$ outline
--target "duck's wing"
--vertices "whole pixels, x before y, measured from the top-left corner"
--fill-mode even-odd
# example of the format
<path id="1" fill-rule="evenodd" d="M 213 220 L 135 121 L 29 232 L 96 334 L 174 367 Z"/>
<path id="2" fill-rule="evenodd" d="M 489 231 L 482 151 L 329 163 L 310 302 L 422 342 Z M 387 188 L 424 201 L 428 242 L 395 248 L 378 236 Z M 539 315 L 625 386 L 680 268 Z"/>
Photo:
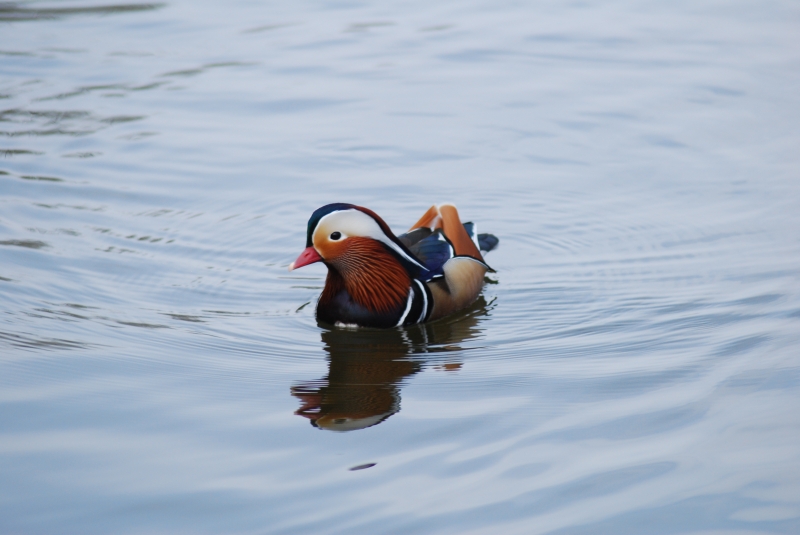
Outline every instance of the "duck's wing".
<path id="1" fill-rule="evenodd" d="M 454 250 L 440 229 L 432 230 L 428 228 L 418 228 L 397 237 L 429 271 L 430 275 L 425 279 L 429 280 L 434 277 L 443 275 L 442 266 L 454 256 Z"/>
<path id="2" fill-rule="evenodd" d="M 472 222 L 461 223 L 456 207 L 448 203 L 432 207 L 411 228 L 408 232 L 397 237 L 416 258 L 429 270 L 424 278 L 418 277 L 414 281 L 424 292 L 420 296 L 420 301 L 424 300 L 426 310 L 418 321 L 430 321 L 446 316 L 469 305 L 478 297 L 483 286 L 485 272 L 493 270 L 484 262 L 482 254 L 495 248 L 500 240 L 490 234 L 477 234 L 476 226 Z"/>
<path id="3" fill-rule="evenodd" d="M 437 207 L 432 207 L 411 230 L 397 237 L 409 250 L 431 273 L 425 280 L 440 277 L 443 273 L 442 268 L 446 262 L 457 256 L 470 256 L 482 259 L 481 255 L 470 254 L 473 250 L 472 245 L 478 250 L 485 253 L 494 249 L 499 242 L 498 238 L 491 234 L 476 234 L 476 225 L 470 221 L 459 225 L 457 213 L 450 227 L 450 233 L 456 235 L 457 247 L 445 234 L 445 230 L 442 225 L 442 220 Z M 463 226 L 463 231 L 456 226 Z M 429 223 L 435 228 L 428 227 Z"/>
<path id="4" fill-rule="evenodd" d="M 422 240 L 430 236 L 433 232 L 430 228 L 424 227 L 423 227 L 410 230 L 403 234 L 398 235 L 397 237 L 404 245 L 410 249 L 421 240 Z"/>

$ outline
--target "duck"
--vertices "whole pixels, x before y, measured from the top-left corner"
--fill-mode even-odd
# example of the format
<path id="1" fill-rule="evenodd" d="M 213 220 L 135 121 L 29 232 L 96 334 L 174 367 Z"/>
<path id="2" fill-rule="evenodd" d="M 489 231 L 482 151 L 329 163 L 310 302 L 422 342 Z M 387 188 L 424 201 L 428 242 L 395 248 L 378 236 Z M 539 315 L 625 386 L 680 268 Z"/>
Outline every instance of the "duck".
<path id="1" fill-rule="evenodd" d="M 316 307 L 316 318 L 321 323 L 342 327 L 397 328 L 437 320 L 467 307 L 477 299 L 482 290 L 486 273 L 495 271 L 485 262 L 483 254 L 497 247 L 499 240 L 492 234 L 476 234 L 476 226 L 473 222 L 462 223 L 457 208 L 449 203 L 431 206 L 407 232 L 396 236 L 385 221 L 375 212 L 365 207 L 344 203 L 332 203 L 314 210 L 308 222 L 306 247 L 289 267 L 290 271 L 321 261 L 328 269 L 326 281 Z"/>

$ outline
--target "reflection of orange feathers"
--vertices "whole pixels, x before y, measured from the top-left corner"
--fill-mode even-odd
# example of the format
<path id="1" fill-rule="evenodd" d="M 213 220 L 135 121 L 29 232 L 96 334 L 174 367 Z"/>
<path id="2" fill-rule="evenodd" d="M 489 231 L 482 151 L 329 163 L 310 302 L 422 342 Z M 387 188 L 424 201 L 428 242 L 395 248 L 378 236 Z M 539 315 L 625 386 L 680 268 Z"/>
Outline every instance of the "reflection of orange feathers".
<path id="1" fill-rule="evenodd" d="M 331 263 L 339 274 L 330 271 L 327 284 L 319 301 L 326 302 L 331 299 L 344 287 L 355 302 L 372 312 L 388 312 L 405 303 L 410 290 L 411 280 L 405 269 L 389 251 L 379 242 L 370 238 L 351 237 L 336 247 Z"/>

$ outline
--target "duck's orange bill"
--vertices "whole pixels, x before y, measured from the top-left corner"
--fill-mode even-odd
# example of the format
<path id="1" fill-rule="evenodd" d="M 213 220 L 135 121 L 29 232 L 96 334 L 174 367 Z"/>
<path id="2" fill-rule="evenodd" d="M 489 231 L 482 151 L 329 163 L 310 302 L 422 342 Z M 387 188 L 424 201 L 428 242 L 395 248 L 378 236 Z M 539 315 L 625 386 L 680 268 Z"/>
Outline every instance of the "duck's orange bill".
<path id="1" fill-rule="evenodd" d="M 317 262 L 322 261 L 322 258 L 313 247 L 307 247 L 298 257 L 293 263 L 289 265 L 289 271 L 311 264 Z"/>

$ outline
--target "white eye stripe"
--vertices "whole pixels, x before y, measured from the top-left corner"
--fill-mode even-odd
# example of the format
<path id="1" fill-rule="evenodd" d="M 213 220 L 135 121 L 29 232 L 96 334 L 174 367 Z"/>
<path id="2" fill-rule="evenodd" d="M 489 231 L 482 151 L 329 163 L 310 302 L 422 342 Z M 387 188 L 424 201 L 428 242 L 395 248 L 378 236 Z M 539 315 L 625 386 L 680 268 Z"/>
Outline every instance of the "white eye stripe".
<path id="1" fill-rule="evenodd" d="M 372 217 L 356 209 L 334 211 L 322 217 L 317 224 L 314 234 L 316 236 L 317 231 L 321 229 L 329 218 L 337 219 L 341 219 L 334 228 L 341 229 L 336 231 L 341 232 L 342 238 L 353 236 L 358 236 L 369 237 L 383 243 L 391 248 L 403 258 L 422 269 L 428 271 L 425 267 L 403 250 L 398 244 L 393 241 L 385 234 L 380 226 Z"/>
<path id="2" fill-rule="evenodd" d="M 427 268 L 411 257 L 396 244 L 392 241 L 388 239 L 380 240 L 385 243 L 391 247 L 399 254 L 409 261 L 422 269 L 427 271 Z"/>

